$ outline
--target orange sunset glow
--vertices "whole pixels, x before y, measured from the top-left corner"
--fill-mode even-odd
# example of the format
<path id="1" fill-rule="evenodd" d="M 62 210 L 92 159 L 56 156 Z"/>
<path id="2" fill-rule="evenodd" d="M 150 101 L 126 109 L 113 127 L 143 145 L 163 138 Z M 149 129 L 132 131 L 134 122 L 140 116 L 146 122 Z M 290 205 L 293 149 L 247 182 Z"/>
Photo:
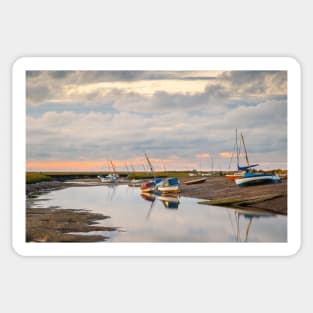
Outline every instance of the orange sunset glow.
<path id="1" fill-rule="evenodd" d="M 26 166 L 27 171 L 44 171 L 42 170 L 51 171 L 101 171 L 99 170 L 108 171 L 109 161 L 103 160 L 96 160 L 92 161 L 27 161 Z M 162 159 L 150 158 L 153 165 L 156 170 L 161 170 L 173 168 L 184 169 L 191 169 L 197 166 L 197 162 L 186 162 L 185 160 L 176 158 L 170 159 Z M 145 166 L 148 170 L 147 163 L 144 157 L 135 158 L 126 160 L 112 160 L 113 163 L 117 170 L 126 170 L 126 166 L 129 170 L 131 165 L 136 169 L 134 170 L 142 171 Z"/>

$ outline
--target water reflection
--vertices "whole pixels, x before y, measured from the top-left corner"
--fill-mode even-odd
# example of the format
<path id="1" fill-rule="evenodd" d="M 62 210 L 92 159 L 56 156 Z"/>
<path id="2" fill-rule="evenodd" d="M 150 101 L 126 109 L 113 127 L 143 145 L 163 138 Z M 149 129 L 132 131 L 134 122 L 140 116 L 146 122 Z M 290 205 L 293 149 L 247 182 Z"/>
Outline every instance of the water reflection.
<path id="1" fill-rule="evenodd" d="M 108 185 L 107 187 L 106 185 L 108 200 L 111 201 L 112 201 L 114 197 L 116 190 L 116 186 L 114 185 Z"/>
<path id="2" fill-rule="evenodd" d="M 197 204 L 200 200 L 183 197 L 161 196 L 150 194 L 140 194 L 139 188 L 132 188 L 125 185 L 110 186 L 71 187 L 61 190 L 52 191 L 48 194 L 39 196 L 33 205 L 39 207 L 56 206 L 67 209 L 88 209 L 94 212 L 103 214 L 112 217 L 98 222 L 102 225 L 122 228 L 124 232 L 103 232 L 103 235 L 110 237 L 110 241 L 117 242 L 235 242 L 239 241 L 258 242 L 285 242 L 287 238 L 287 218 L 283 216 L 266 214 L 262 212 L 250 212 Z"/>
<path id="3" fill-rule="evenodd" d="M 179 200 L 179 196 L 177 195 L 157 195 L 149 193 L 141 193 L 141 197 L 145 200 L 153 203 L 153 202 L 157 200 L 161 202 L 165 208 L 170 209 L 178 209 L 180 201 Z"/>
<path id="4" fill-rule="evenodd" d="M 146 219 L 148 220 L 150 217 L 152 210 L 153 207 L 156 199 L 156 196 L 154 194 L 146 193 L 141 193 L 140 196 L 145 200 L 151 203 L 149 207 L 148 214 L 147 212 Z"/>
<path id="5" fill-rule="evenodd" d="M 149 219 L 154 205 L 155 203 L 155 201 L 160 201 L 166 209 L 178 209 L 180 201 L 179 200 L 179 196 L 175 195 L 166 195 L 168 196 L 157 195 L 149 193 L 142 193 L 140 194 L 141 198 L 150 203 L 149 209 L 147 214 L 146 219 Z"/>
<path id="6" fill-rule="evenodd" d="M 274 215 L 266 211 L 262 210 L 236 209 L 230 209 L 228 213 L 229 213 L 229 215 L 230 221 L 236 235 L 236 241 L 239 242 L 248 242 L 250 229 L 251 229 L 252 223 L 254 219 L 263 218 L 273 217 Z M 244 223 L 243 227 L 241 227 L 241 220 L 244 219 L 249 222 L 248 223 Z M 232 219 L 231 213 L 230 214 L 231 210 L 233 211 L 233 217 Z M 236 222 L 233 222 L 233 218 L 234 220 Z"/>
<path id="7" fill-rule="evenodd" d="M 172 195 L 174 196 L 160 196 L 159 195 L 158 200 L 162 202 L 165 208 L 170 209 L 178 209 L 180 201 L 178 196 Z"/>

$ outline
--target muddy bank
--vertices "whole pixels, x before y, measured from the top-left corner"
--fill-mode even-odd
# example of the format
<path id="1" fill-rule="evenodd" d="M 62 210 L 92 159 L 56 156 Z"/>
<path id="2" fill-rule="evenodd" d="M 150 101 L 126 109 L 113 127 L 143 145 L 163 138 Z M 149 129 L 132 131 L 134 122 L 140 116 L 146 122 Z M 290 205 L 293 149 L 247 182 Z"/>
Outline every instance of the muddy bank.
<path id="1" fill-rule="evenodd" d="M 26 184 L 26 194 L 27 196 L 41 192 L 49 191 L 57 189 L 63 188 L 65 184 L 63 182 L 57 181 L 43 181 L 41 182 L 34 183 L 28 184 Z"/>
<path id="2" fill-rule="evenodd" d="M 100 214 L 92 213 L 85 210 L 64 209 L 46 208 L 36 208 L 26 207 L 26 242 L 94 242 L 105 241 L 109 238 L 101 235 L 89 235 L 88 232 L 101 231 L 117 231 L 119 228 L 96 225 L 98 221 L 110 218 L 111 217 Z M 91 186 L 101 185 L 97 179 L 81 179 L 79 180 L 72 180 L 67 182 L 61 181 L 45 181 L 29 184 L 26 185 L 26 191 L 27 199 L 31 201 L 25 203 L 31 206 L 32 201 L 36 201 L 36 197 L 40 194 L 47 193 L 54 190 L 64 189 L 68 187 Z"/>
<path id="3" fill-rule="evenodd" d="M 87 235 L 88 232 L 95 231 L 116 231 L 118 228 L 96 225 L 96 221 L 110 218 L 101 214 L 91 213 L 85 210 L 56 209 L 48 208 L 26 208 L 26 241 L 29 242 L 95 242 L 107 240 L 109 238 L 99 235 Z M 80 233 L 87 233 L 85 235 Z M 76 232 L 80 234 L 75 234 Z"/>
<path id="4" fill-rule="evenodd" d="M 26 185 L 26 194 L 27 196 L 36 195 L 40 193 L 49 192 L 49 191 L 61 189 L 69 187 L 95 186 L 98 186 L 103 184 L 97 179 L 92 178 L 90 179 L 74 179 L 67 181 L 60 181 L 56 180 L 50 181 L 43 181 L 35 183 L 27 184 Z"/>
<path id="5" fill-rule="evenodd" d="M 185 185 L 184 182 L 190 180 L 190 178 L 181 179 L 182 196 L 212 200 L 212 202 L 202 202 L 204 203 L 231 207 L 252 208 L 261 209 L 281 214 L 287 214 L 287 179 L 283 179 L 281 184 L 272 184 L 255 186 L 241 187 L 237 187 L 234 182 L 230 181 L 225 177 L 208 177 L 207 181 L 201 184 L 191 185 Z"/>

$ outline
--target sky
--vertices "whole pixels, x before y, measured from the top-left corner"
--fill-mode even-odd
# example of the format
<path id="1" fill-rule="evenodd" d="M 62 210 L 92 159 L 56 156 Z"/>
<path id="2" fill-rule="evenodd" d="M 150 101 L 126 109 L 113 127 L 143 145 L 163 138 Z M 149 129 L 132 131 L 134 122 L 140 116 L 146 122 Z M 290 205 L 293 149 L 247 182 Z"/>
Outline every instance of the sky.
<path id="1" fill-rule="evenodd" d="M 96 171 L 108 169 L 108 160 L 112 160 L 118 170 L 124 170 L 132 165 L 137 171 L 148 167 L 143 155 L 145 151 L 151 160 L 155 170 L 189 170 L 193 169 L 210 170 L 234 170 L 236 165 L 233 156 L 235 140 L 235 128 L 243 135 L 251 163 L 259 163 L 261 169 L 287 168 L 287 71 L 26 71 L 26 144 L 27 162 L 26 166 L 28 171 Z M 242 158 L 239 163 L 246 165 Z"/>

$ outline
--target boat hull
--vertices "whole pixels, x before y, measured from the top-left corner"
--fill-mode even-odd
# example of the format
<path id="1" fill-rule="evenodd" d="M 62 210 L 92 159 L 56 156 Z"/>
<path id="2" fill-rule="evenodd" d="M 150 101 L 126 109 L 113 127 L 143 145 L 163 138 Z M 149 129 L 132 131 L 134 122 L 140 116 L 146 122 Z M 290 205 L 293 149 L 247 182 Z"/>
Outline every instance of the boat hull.
<path id="1" fill-rule="evenodd" d="M 102 183 L 109 184 L 113 184 L 117 181 L 115 179 L 103 178 L 99 178 L 101 182 Z"/>
<path id="2" fill-rule="evenodd" d="M 141 193 L 150 193 L 155 191 L 155 187 L 150 187 L 143 189 L 141 187 Z"/>
<path id="3" fill-rule="evenodd" d="M 141 192 L 141 196 L 143 199 L 148 201 L 153 202 L 155 201 L 156 197 L 155 195 L 149 192 Z"/>
<path id="4" fill-rule="evenodd" d="M 198 184 L 204 183 L 207 179 L 208 178 L 200 178 L 202 179 L 197 179 L 189 181 L 184 182 L 185 185 L 189 185 Z"/>
<path id="5" fill-rule="evenodd" d="M 178 185 L 174 185 L 176 186 L 165 186 L 167 187 L 159 186 L 157 187 L 157 191 L 161 193 L 179 193 L 180 191 L 180 189 Z"/>
<path id="6" fill-rule="evenodd" d="M 242 187 L 256 185 L 270 184 L 281 183 L 281 180 L 279 176 L 277 175 L 259 175 L 255 176 L 243 177 L 235 179 L 235 182 L 237 186 Z"/>
<path id="7" fill-rule="evenodd" d="M 139 187 L 145 182 L 142 180 L 138 180 L 134 179 L 130 181 L 128 185 L 128 186 L 133 187 Z"/>
<path id="8" fill-rule="evenodd" d="M 243 174 L 232 174 L 234 175 L 228 174 L 230 175 L 226 175 L 226 178 L 229 180 L 234 181 L 236 179 L 243 177 Z"/>
<path id="9" fill-rule="evenodd" d="M 161 195 L 163 196 L 158 196 L 158 200 L 163 201 L 171 202 L 174 203 L 178 203 L 180 202 L 178 196 L 174 195 L 170 196 L 172 195 Z"/>
<path id="10" fill-rule="evenodd" d="M 116 182 L 118 177 L 118 175 L 114 174 L 110 174 L 106 176 L 104 176 L 98 175 L 97 177 L 100 181 L 102 183 L 111 184 Z"/>

